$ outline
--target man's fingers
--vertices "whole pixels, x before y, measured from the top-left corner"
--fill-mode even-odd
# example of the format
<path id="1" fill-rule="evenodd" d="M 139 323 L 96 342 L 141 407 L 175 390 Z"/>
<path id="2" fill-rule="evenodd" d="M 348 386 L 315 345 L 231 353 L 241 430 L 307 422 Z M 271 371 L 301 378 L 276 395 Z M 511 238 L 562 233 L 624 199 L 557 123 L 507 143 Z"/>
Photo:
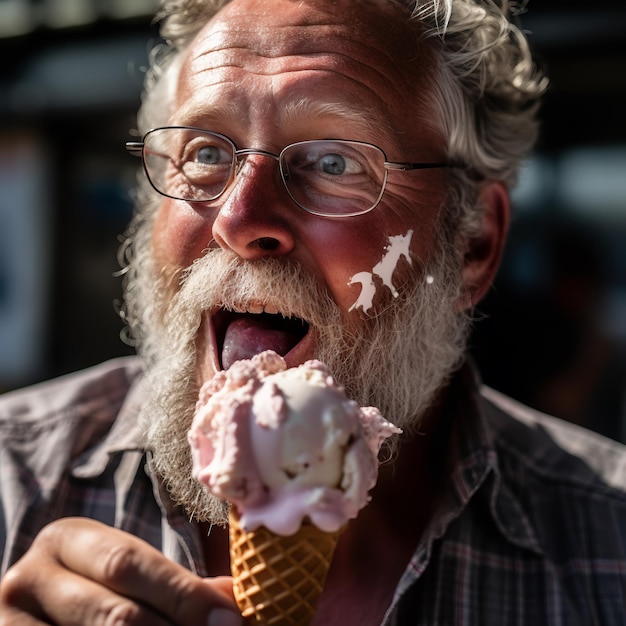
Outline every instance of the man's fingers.
<path id="1" fill-rule="evenodd" d="M 50 553 L 48 542 L 56 539 L 57 529 L 48 530 L 35 542 L 34 549 L 30 551 L 12 568 L 7 572 L 2 584 L 2 625 L 21 626 L 33 626 L 43 624 L 57 624 L 65 626 L 104 626 L 110 624 L 126 624 L 130 626 L 171 626 L 171 622 L 160 617 L 158 613 L 132 598 L 122 595 L 67 568 L 59 557 Z M 57 547 L 63 551 L 63 546 L 57 543 Z"/>
<path id="2" fill-rule="evenodd" d="M 152 607 L 166 618 L 176 624 L 191 626 L 196 623 L 204 623 L 212 607 L 218 606 L 235 609 L 231 584 L 229 589 L 224 580 L 216 585 L 209 580 L 204 581 L 181 566 L 168 560 L 157 550 L 142 540 L 126 533 L 110 528 L 92 520 L 78 519 L 69 519 L 60 524 L 52 524 L 47 531 L 52 536 L 48 539 L 59 546 L 59 560 L 64 567 L 109 589 Z"/>
<path id="3" fill-rule="evenodd" d="M 205 626 L 212 610 L 218 608 L 234 611 L 233 616 L 239 615 L 233 599 L 231 578 L 201 579 L 181 566 L 170 561 L 157 550 L 141 539 L 94 521 L 80 518 L 55 521 L 39 534 L 28 553 L 8 573 L 9 580 L 3 582 L 3 603 L 32 616 L 32 622 L 24 621 L 24 625 L 37 624 L 36 620 L 68 626 L 96 626 L 113 623 L 157 626 L 173 624 L 187 626 Z"/>
<path id="4" fill-rule="evenodd" d="M 9 573 L 9 580 L 3 583 L 7 608 L 6 623 L 12 626 L 32 626 L 42 624 L 61 624 L 65 626 L 105 626 L 111 624 L 124 624 L 130 626 L 171 626 L 171 622 L 164 619 L 148 607 L 136 601 L 120 595 L 92 581 L 71 572 L 61 566 L 50 565 L 41 569 L 41 574 L 28 575 L 30 584 L 25 588 L 25 580 L 21 570 L 30 566 L 26 560 Z"/>

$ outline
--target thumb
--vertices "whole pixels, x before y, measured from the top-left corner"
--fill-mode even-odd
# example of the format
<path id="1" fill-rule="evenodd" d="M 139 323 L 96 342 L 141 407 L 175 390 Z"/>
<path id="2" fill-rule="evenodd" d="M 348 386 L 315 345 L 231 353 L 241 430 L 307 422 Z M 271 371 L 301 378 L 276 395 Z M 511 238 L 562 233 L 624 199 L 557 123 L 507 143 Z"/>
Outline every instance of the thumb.
<path id="1" fill-rule="evenodd" d="M 234 602 L 233 587 L 233 582 L 232 577 L 226 576 L 221 576 L 207 579 L 207 584 L 210 584 L 213 593 L 221 595 L 224 599 L 224 604 L 216 607 L 212 609 L 208 617 L 207 626 L 242 626 L 244 622 L 239 610 Z"/>
<path id="2" fill-rule="evenodd" d="M 217 576 L 205 579 L 213 591 L 220 593 L 225 598 L 226 602 L 225 604 L 230 604 L 234 602 L 233 585 L 233 580 L 231 576 Z"/>

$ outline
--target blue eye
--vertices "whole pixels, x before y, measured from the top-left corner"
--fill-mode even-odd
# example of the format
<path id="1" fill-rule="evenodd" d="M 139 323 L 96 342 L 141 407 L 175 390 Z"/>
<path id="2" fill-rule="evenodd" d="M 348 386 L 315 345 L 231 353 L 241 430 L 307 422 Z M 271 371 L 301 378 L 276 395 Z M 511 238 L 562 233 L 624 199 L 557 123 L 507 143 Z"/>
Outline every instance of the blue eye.
<path id="1" fill-rule="evenodd" d="M 345 160 L 341 155 L 335 154 L 327 154 L 320 159 L 319 164 L 320 168 L 324 173 L 334 175 L 342 175 L 346 170 L 346 164 Z"/>
<path id="2" fill-rule="evenodd" d="M 200 163 L 209 164 L 216 164 L 222 162 L 220 149 L 216 146 L 209 146 L 209 145 L 201 148 L 197 151 L 196 156 L 196 161 Z"/>

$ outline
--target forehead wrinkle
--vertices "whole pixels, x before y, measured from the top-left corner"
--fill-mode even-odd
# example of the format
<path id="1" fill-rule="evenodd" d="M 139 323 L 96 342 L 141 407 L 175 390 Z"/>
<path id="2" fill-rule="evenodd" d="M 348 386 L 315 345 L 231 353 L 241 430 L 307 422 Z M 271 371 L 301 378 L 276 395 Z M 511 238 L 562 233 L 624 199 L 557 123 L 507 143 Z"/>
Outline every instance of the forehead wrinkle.
<path id="1" fill-rule="evenodd" d="M 234 20 L 215 19 L 209 22 L 206 29 L 199 34 L 200 45 L 198 50 L 191 47 L 187 62 L 192 72 L 198 74 L 212 69 L 229 68 L 239 69 L 261 76 L 279 74 L 286 59 L 293 60 L 300 57 L 293 70 L 309 65 L 307 69 L 320 69 L 313 60 L 317 58 L 326 69 L 334 69 L 354 80 L 363 80 L 364 76 L 380 92 L 380 84 L 385 84 L 387 89 L 394 89 L 394 84 L 406 84 L 407 74 L 416 76 L 410 68 L 419 57 L 414 36 L 407 40 L 406 33 L 396 32 L 395 19 L 387 25 L 387 37 L 381 37 L 379 31 L 366 30 L 370 36 L 365 38 L 362 31 L 349 24 L 338 24 L 334 15 L 310 16 L 296 23 L 273 24 L 271 35 L 256 26 L 268 18 L 265 9 L 255 21 L 254 14 L 246 14 L 244 24 L 239 16 Z M 376 58 L 384 63 L 371 63 Z"/>
<path id="2" fill-rule="evenodd" d="M 363 55 L 363 60 L 353 55 L 336 51 L 296 52 L 269 56 L 261 54 L 258 50 L 250 51 L 247 47 L 232 46 L 219 50 L 208 50 L 190 60 L 189 73 L 195 77 L 215 71 L 236 70 L 242 71 L 251 76 L 269 77 L 292 74 L 302 71 L 320 71 L 334 73 L 363 86 L 376 85 L 376 88 L 370 87 L 370 91 L 376 94 L 381 91 L 381 82 L 387 86 L 382 89 L 396 90 L 394 85 L 403 81 L 403 77 L 385 72 L 367 62 L 367 55 Z M 292 63 L 291 67 L 283 67 L 286 59 Z"/>

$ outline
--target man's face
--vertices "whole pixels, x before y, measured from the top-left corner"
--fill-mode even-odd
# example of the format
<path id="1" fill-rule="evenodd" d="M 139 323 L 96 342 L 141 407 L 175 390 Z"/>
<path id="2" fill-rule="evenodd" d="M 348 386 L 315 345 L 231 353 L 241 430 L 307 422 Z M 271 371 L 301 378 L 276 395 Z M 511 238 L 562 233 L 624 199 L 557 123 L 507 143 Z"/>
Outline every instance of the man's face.
<path id="1" fill-rule="evenodd" d="M 222 506 L 191 477 L 191 459 L 187 437 L 200 384 L 234 360 L 271 348 L 284 355 L 289 367 L 315 357 L 326 363 L 348 395 L 361 405 L 376 405 L 384 416 L 410 433 L 463 352 L 468 321 L 454 311 L 461 284 L 462 255 L 444 246 L 438 228 L 444 195 L 443 170 L 390 172 L 383 199 L 373 211 L 356 217 L 328 218 L 307 213 L 293 203 L 282 184 L 275 159 L 259 155 L 247 156 L 231 187 L 215 202 L 192 204 L 171 199 L 161 202 L 152 232 L 153 258 L 148 248 L 136 248 L 136 281 L 128 285 L 127 299 L 145 324 L 142 351 L 151 365 L 148 372 L 149 394 L 143 408 L 148 446 L 154 451 L 155 469 L 167 480 L 171 495 L 197 519 L 223 520 Z M 234 0 L 211 21 L 188 48 L 179 77 L 171 124 L 200 127 L 227 135 L 239 146 L 278 153 L 286 144 L 313 139 L 357 140 L 378 144 L 393 161 L 444 161 L 443 145 L 427 113 L 427 75 L 432 62 L 425 46 L 418 47 L 401 18 L 375 1 L 359 4 L 362 15 L 356 17 L 352 0 Z M 288 326 L 280 321 L 282 315 L 306 321 Z"/>
<path id="2" fill-rule="evenodd" d="M 358 17 L 351 1 L 299 3 L 290 0 L 234 0 L 203 29 L 185 54 L 170 124 L 201 127 L 229 136 L 239 148 L 253 148 L 278 153 L 286 145 L 301 140 L 337 138 L 370 142 L 382 147 L 390 161 L 444 161 L 443 143 L 428 118 L 426 84 L 431 59 L 425 46 L 416 49 L 415 36 L 397 14 L 375 2 L 360 5 Z M 435 236 L 443 194 L 443 170 L 390 172 L 382 202 L 372 212 L 355 217 L 329 218 L 309 214 L 295 205 L 281 182 L 276 161 L 263 155 L 248 156 L 231 187 L 215 202 L 194 204 L 166 199 L 157 214 L 153 236 L 156 266 L 165 275 L 177 275 L 212 248 L 222 248 L 241 260 L 254 261 L 270 258 L 296 266 L 314 279 L 336 304 L 345 325 L 356 327 L 399 294 L 423 279 L 421 267 L 429 263 L 435 252 Z M 319 330 L 303 311 L 307 325 L 286 327 L 278 317 L 254 314 L 227 315 L 215 307 L 204 315 L 198 340 L 197 379 L 199 383 L 234 360 L 271 347 L 284 355 L 290 367 L 318 355 Z M 293 314 L 282 309 L 280 292 L 267 310 L 271 313 Z M 244 304 L 247 309 L 260 312 L 267 303 L 256 294 L 257 301 Z"/>

